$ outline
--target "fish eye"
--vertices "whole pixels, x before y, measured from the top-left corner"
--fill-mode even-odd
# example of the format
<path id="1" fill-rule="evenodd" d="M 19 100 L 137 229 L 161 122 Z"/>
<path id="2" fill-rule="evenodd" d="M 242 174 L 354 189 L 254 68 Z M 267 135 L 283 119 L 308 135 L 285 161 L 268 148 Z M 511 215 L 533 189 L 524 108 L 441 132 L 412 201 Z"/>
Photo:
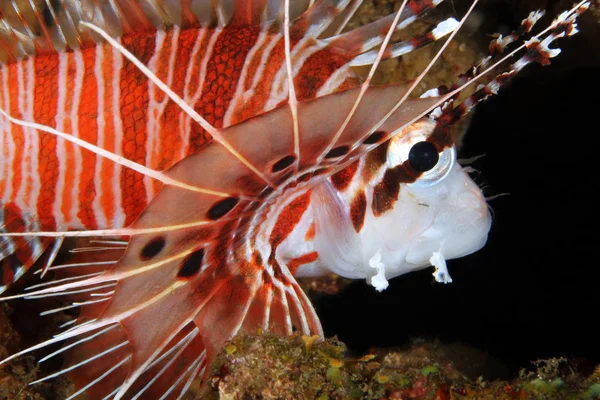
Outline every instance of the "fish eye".
<path id="1" fill-rule="evenodd" d="M 437 164 L 439 160 L 439 156 L 437 148 L 430 142 L 422 141 L 413 145 L 409 151 L 408 160 L 411 167 L 418 172 L 425 172 L 434 168 Z"/>
<path id="2" fill-rule="evenodd" d="M 415 182 L 410 185 L 414 187 L 427 187 L 432 186 L 442 181 L 448 176 L 454 165 L 456 160 L 456 151 L 454 146 L 445 148 L 440 154 L 432 143 L 425 142 L 418 142 L 413 146 L 409 152 L 409 162 L 412 168 L 423 173 Z M 414 165 L 411 156 L 415 147 L 417 147 L 415 151 L 415 163 Z M 429 150 L 425 151 L 420 150 L 419 147 L 429 148 L 431 144 L 431 152 Z M 424 171 L 418 170 L 416 167 L 429 168 Z M 431 153 L 433 151 L 435 155 L 428 156 L 424 153 Z M 428 143 L 428 145 L 422 145 L 422 143 Z M 419 165 L 415 165 L 418 161 Z"/>
<path id="3" fill-rule="evenodd" d="M 456 158 L 456 152 L 454 146 L 444 146 L 441 150 L 431 141 L 431 135 L 435 128 L 435 122 L 426 120 L 414 124 L 404 134 L 393 137 L 390 141 L 387 149 L 386 160 L 387 168 L 394 168 L 405 163 L 417 174 L 416 181 L 407 184 L 412 187 L 421 187 L 426 188 L 437 184 L 443 181 L 449 175 L 455 164 Z"/>

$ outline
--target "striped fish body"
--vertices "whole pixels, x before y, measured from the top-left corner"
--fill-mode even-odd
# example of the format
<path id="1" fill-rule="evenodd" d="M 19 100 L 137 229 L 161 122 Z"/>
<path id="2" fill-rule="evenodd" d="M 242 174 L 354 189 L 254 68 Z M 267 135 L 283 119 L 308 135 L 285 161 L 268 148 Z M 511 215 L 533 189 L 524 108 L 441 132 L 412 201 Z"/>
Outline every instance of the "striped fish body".
<path id="1" fill-rule="evenodd" d="M 105 270 L 40 284 L 14 297 L 76 296 L 70 307 L 82 310 L 64 333 L 1 361 L 59 342 L 69 343 L 45 359 L 64 353 L 67 367 L 38 381 L 69 373 L 78 387 L 70 399 L 85 393 L 91 398 L 181 398 L 196 377 L 205 375 L 220 348 L 237 332 L 324 335 L 318 316 L 294 276 L 315 276 L 331 270 L 343 276 L 365 279 L 379 291 L 386 288 L 388 278 L 433 264 L 437 281 L 450 282 L 445 260 L 475 251 L 485 243 L 490 219 L 482 193 L 457 162 L 449 128 L 481 100 L 495 93 L 504 81 L 532 61 L 544 61 L 556 54 L 547 47 L 559 34 L 574 33 L 574 19 L 585 7 L 576 7 L 553 26 L 544 42 L 528 41 L 528 53 L 456 107 L 451 101 L 489 63 L 489 57 L 458 79 L 451 95 L 434 88 L 418 99 L 410 96 L 423 74 L 415 82 L 377 87 L 369 86 L 374 70 L 360 87 L 348 66 L 381 61 L 432 41 L 457 28 L 456 20 L 446 20 L 419 38 L 386 46 L 393 30 L 413 20 L 425 8 L 440 3 L 414 0 L 391 17 L 332 38 L 316 40 L 333 19 L 361 2 L 320 0 L 291 24 L 286 9 L 282 34 L 270 25 L 253 23 L 268 2 L 237 0 L 231 22 L 216 29 L 195 27 L 123 36 L 120 42 L 99 26 L 82 22 L 109 42 L 80 50 L 28 59 L 4 66 L 0 73 L 6 89 L 0 108 L 3 112 L 2 145 L 11 161 L 3 161 L 3 204 L 4 216 L 2 245 L 27 267 L 50 237 L 85 235 L 93 237 L 111 234 L 129 238 L 125 252 Z M 155 5 L 155 1 L 117 1 L 122 6 Z M 24 245 L 33 248 L 25 261 L 17 251 Z M 536 21 L 537 13 L 523 22 L 523 33 Z M 502 49 L 508 42 L 499 37 L 495 41 Z M 382 51 L 367 51 L 384 42 Z"/>
<path id="2" fill-rule="evenodd" d="M 1 96 L 0 107 L 14 117 L 54 128 L 139 164 L 162 171 L 201 148 L 211 139 L 209 134 L 186 114 L 118 51 L 105 42 L 81 50 L 40 55 L 0 67 Z M 2 119 L 0 123 L 0 143 L 3 149 L 0 164 L 0 218 L 7 232 L 121 228 L 133 222 L 161 187 L 161 183 L 48 133 L 21 127 Z M 221 28 L 198 28 L 161 30 L 123 38 L 120 42 L 210 123 L 217 128 L 227 127 L 287 102 L 287 85 L 283 49 L 283 36 L 268 27 L 227 25 Z M 333 52 L 310 36 L 299 37 L 293 39 L 296 71 L 294 82 L 299 100 L 309 99 L 353 86 L 357 81 L 348 67 L 349 57 Z M 50 242 L 46 239 L 31 238 L 28 244 L 3 238 L 5 248 L 20 249 L 5 264 L 2 282 L 7 285 L 24 273 Z"/>

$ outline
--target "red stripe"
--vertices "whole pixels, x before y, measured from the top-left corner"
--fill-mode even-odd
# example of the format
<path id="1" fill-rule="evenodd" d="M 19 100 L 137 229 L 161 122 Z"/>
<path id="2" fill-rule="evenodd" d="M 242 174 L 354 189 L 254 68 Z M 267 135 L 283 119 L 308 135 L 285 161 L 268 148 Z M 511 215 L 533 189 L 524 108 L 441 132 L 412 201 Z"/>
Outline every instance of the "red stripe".
<path id="1" fill-rule="evenodd" d="M 157 138 L 159 145 L 153 153 L 149 161 L 152 168 L 159 170 L 165 170 L 181 159 L 181 149 L 184 146 L 180 132 L 180 118 L 183 114 L 181 108 L 172 101 L 169 100 L 159 121 L 157 121 L 160 127 Z M 190 29 L 181 32 L 178 38 L 175 50 L 171 45 L 172 42 L 171 35 L 167 35 L 161 57 L 158 70 L 164 70 L 164 79 L 167 80 L 168 67 L 172 52 L 175 52 L 172 82 L 169 87 L 182 98 L 184 95 L 185 80 L 193 49 L 200 32 L 198 29 Z M 155 191 L 160 187 L 160 182 L 155 181 Z M 201 59 L 193 59 L 200 64 Z M 197 73 L 199 77 L 199 64 Z M 159 67 L 162 63 L 165 67 Z M 191 68 L 195 69 L 196 65 Z"/>
<path id="2" fill-rule="evenodd" d="M 105 45 L 98 45 L 98 51 L 103 51 L 103 60 L 101 68 L 104 79 L 104 131 L 98 133 L 103 135 L 104 141 L 103 148 L 111 152 L 116 152 L 116 136 L 114 120 L 114 115 L 119 111 L 113 109 L 113 98 L 114 94 L 113 81 L 113 75 L 115 72 L 113 66 L 113 56 L 112 47 Z M 118 201 L 114 192 L 113 184 L 118 166 L 112 161 L 103 158 L 100 165 L 101 171 L 100 175 L 101 185 L 100 203 L 107 222 L 111 227 L 114 220 L 116 212 L 115 202 Z"/>
<path id="3" fill-rule="evenodd" d="M 278 68 L 268 63 L 272 60 L 276 60 L 277 63 L 282 61 L 276 58 L 272 58 L 272 55 L 276 50 L 278 46 L 283 49 L 282 45 L 283 41 L 279 38 L 279 42 L 271 49 L 261 76 L 260 76 L 253 94 L 250 98 L 237 104 L 234 110 L 230 121 L 232 125 L 252 117 L 262 112 L 266 102 L 269 98 L 273 79 Z M 245 80 L 243 83 L 243 92 L 247 91 L 251 89 L 258 70 L 263 62 L 262 58 L 266 49 L 271 43 L 275 35 L 269 32 L 262 46 L 256 51 L 251 59 L 247 61 L 248 65 Z"/>
<path id="4" fill-rule="evenodd" d="M 191 71 L 189 71 L 190 80 L 188 86 L 187 91 L 189 94 L 193 94 L 199 89 L 201 76 L 200 71 L 202 66 L 202 62 L 205 58 L 208 45 L 213 35 L 220 33 L 215 31 L 211 29 L 206 32 L 199 49 L 191 62 Z"/>
<path id="5" fill-rule="evenodd" d="M 318 91 L 323 85 L 336 71 L 347 63 L 349 59 L 339 54 L 334 53 L 326 49 L 324 49 L 314 53 L 307 58 L 294 80 L 294 84 L 296 91 L 298 101 L 311 99 L 316 97 Z"/>
<path id="6" fill-rule="evenodd" d="M 271 254 L 273 257 L 277 248 L 290 234 L 299 222 L 302 216 L 310 204 L 311 191 L 310 190 L 298 196 L 287 205 L 283 209 L 279 215 L 270 235 L 269 241 L 272 247 Z"/>
<path id="7" fill-rule="evenodd" d="M 252 98 L 252 106 L 257 110 L 263 110 L 270 97 L 273 84 L 277 73 L 284 64 L 285 60 L 285 48 L 283 36 L 281 36 L 280 40 L 274 45 L 266 62 L 266 64 L 258 83 L 255 88 L 254 95 Z M 245 105 L 240 105 L 240 109 L 236 110 L 236 114 L 240 111 L 240 119 L 246 119 L 252 116 L 244 110 Z M 291 38 L 291 48 L 298 42 L 298 39 Z"/>
<path id="8" fill-rule="evenodd" d="M 25 231 L 25 222 L 23 218 L 21 209 L 16 204 L 11 202 L 4 206 L 5 231 L 17 233 Z M 33 254 L 31 248 L 25 238 L 26 237 L 18 236 L 11 238 L 16 249 L 14 253 L 20 263 L 23 265 L 31 262 Z"/>
<path id="9" fill-rule="evenodd" d="M 38 174 L 40 185 L 40 190 L 37 201 L 37 215 L 43 230 L 53 230 L 56 226 L 55 216 L 53 210 L 56 197 L 56 189 L 59 172 L 59 162 L 56 151 L 57 139 L 55 135 L 38 131 L 39 141 L 38 168 Z M 58 93 L 58 56 L 54 55 L 46 57 L 34 57 L 35 74 L 34 99 L 34 120 L 38 123 L 48 126 L 56 127 L 55 118 L 57 113 Z"/>
<path id="10" fill-rule="evenodd" d="M 23 183 L 25 187 L 23 192 L 22 202 L 28 210 L 33 210 L 36 199 L 32 198 L 34 193 L 34 180 L 37 180 L 37 176 L 33 176 L 38 172 L 33 170 L 33 159 L 38 156 L 32 152 L 30 148 L 25 147 L 23 156 L 24 158 L 24 167 L 25 169 L 23 177 L 24 179 Z M 27 114 L 27 116 L 22 115 L 20 119 L 30 119 L 29 113 L 33 105 L 28 102 L 32 101 L 33 93 L 30 93 L 29 87 L 34 88 L 35 82 L 35 77 L 30 77 L 30 72 L 32 72 L 33 65 L 27 59 L 19 64 L 22 66 L 23 89 L 26 91 L 23 94 L 24 105 L 23 103 L 22 108 L 23 112 Z M 37 136 L 35 131 L 31 130 L 26 130 L 26 137 L 28 137 L 28 141 L 25 145 L 33 147 L 32 141 L 36 139 Z M 33 78 L 33 82 L 29 81 Z"/>
<path id="11" fill-rule="evenodd" d="M 8 129 L 2 127 L 0 135 L 0 141 L 5 141 L 4 146 L 8 146 Z M 4 198 L 7 185 L 6 178 L 0 180 L 0 199 Z M 4 84 L 3 86 L 4 78 L 5 74 L 8 74 L 8 68 L 4 67 L 0 67 L 0 85 L 2 85 L 2 90 L 4 90 Z M 0 93 L 0 107 L 4 110 L 8 110 L 8 104 L 5 104 L 5 100 L 4 93 Z M 0 168 L 4 168 L 6 174 L 7 173 L 6 168 L 7 170 L 8 166 L 4 157 L 0 163 Z M 7 151 L 5 150 L 2 156 L 7 158 Z"/>
<path id="12" fill-rule="evenodd" d="M 273 34 L 267 33 L 263 43 L 260 47 L 254 54 L 251 60 L 246 61 L 250 64 L 248 66 L 245 80 L 243 84 L 243 90 L 246 91 L 251 89 L 254 78 L 257 71 L 261 64 L 263 55 L 267 47 L 270 43 L 274 36 Z"/>
<path id="13" fill-rule="evenodd" d="M 149 101 L 148 90 L 148 78 L 131 62 L 124 60 L 120 81 L 120 107 L 123 132 L 122 153 L 126 158 L 141 164 L 146 164 L 147 118 Z M 122 205 L 126 216 L 125 221 L 126 226 L 132 223 L 147 205 L 147 195 L 143 175 L 126 168 L 121 171 L 120 182 L 122 193 Z M 128 37 L 123 38 L 123 45 L 138 59 L 146 66 L 154 53 L 155 45 L 155 35 Z"/>
<path id="14" fill-rule="evenodd" d="M 255 26 L 244 26 L 246 27 L 225 28 L 215 43 L 211 57 L 207 65 L 206 79 L 203 85 L 201 98 L 195 106 L 195 110 L 201 115 L 212 125 L 218 128 L 222 127 L 223 118 L 231 100 L 235 94 L 236 88 L 249 51 L 256 44 L 260 28 Z M 191 130 L 188 154 L 194 153 L 212 138 L 198 125 L 194 123 Z"/>
<path id="15" fill-rule="evenodd" d="M 15 202 L 17 201 L 17 196 L 21 186 L 23 177 L 23 171 L 21 171 L 24 145 L 24 137 L 22 127 L 11 123 L 11 132 L 12 140 L 15 146 L 15 152 L 12 167 L 13 174 L 12 181 L 12 191 L 10 201 Z M 17 70 L 19 67 L 19 63 L 12 64 L 7 67 L 8 75 L 9 98 L 13 101 L 10 102 L 10 115 L 16 118 L 21 118 L 18 101 L 19 97 L 18 75 Z"/>
<path id="16" fill-rule="evenodd" d="M 84 71 L 83 77 L 81 98 L 77 112 L 78 116 L 78 125 L 77 130 L 80 138 L 85 141 L 92 144 L 97 144 L 98 128 L 97 118 L 98 102 L 98 87 L 95 75 L 96 47 L 92 47 L 82 51 Z M 87 229 L 97 229 L 97 223 L 93 208 L 93 202 L 96 196 L 94 180 L 96 171 L 96 160 L 97 156 L 92 152 L 85 149 L 80 149 L 82 158 L 82 167 L 81 174 L 79 178 L 78 195 L 78 218 Z"/>
<path id="17" fill-rule="evenodd" d="M 294 276 L 297 270 L 301 265 L 310 263 L 316 261 L 319 255 L 317 251 L 311 252 L 290 260 L 287 263 L 287 267 Z"/>
<path id="18" fill-rule="evenodd" d="M 63 141 L 65 148 L 63 160 L 65 164 L 64 170 L 65 178 L 65 188 L 62 194 L 61 210 L 65 223 L 68 224 L 72 221 L 73 210 L 72 183 L 76 181 L 77 177 L 75 176 L 76 166 L 74 153 L 79 150 L 75 145 L 67 141 Z M 65 87 L 65 103 L 61 111 L 64 116 L 63 123 L 66 131 L 72 131 L 72 122 L 71 115 L 73 107 L 73 100 L 75 96 L 75 88 L 76 66 L 73 53 L 69 53 L 65 60 L 67 67 Z"/>

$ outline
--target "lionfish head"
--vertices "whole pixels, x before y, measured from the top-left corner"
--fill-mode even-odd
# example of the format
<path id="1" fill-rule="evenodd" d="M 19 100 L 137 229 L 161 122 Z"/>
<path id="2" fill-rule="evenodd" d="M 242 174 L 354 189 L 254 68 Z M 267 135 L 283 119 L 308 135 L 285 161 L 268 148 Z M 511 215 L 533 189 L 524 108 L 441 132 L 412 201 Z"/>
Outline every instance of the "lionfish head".
<path id="1" fill-rule="evenodd" d="M 414 270 L 434 265 L 436 269 L 435 276 L 438 281 L 449 282 L 450 278 L 444 264 L 445 259 L 457 258 L 475 252 L 485 244 L 491 224 L 491 217 L 482 191 L 456 159 L 456 149 L 449 135 L 432 120 L 423 120 L 412 125 L 383 145 L 381 150 L 374 150 L 386 154 L 383 166 L 367 185 L 371 187 L 370 206 L 362 230 L 359 250 L 364 256 L 362 272 L 369 279 L 378 273 L 385 278 L 392 278 Z"/>

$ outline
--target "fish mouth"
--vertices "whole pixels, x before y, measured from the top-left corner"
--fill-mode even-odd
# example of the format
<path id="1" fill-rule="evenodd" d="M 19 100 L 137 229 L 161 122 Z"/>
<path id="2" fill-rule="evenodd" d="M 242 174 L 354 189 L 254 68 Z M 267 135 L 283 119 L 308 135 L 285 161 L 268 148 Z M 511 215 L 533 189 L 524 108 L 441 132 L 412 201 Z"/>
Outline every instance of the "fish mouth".
<path id="1" fill-rule="evenodd" d="M 478 186 L 461 167 L 456 166 L 450 177 L 449 187 L 455 188 L 448 193 L 446 199 L 437 206 L 438 210 L 431 225 L 420 234 L 406 251 L 406 262 L 419 267 L 426 267 L 430 265 L 429 260 L 433 252 L 441 252 L 446 259 L 458 258 L 476 252 L 485 245 L 491 225 L 491 214 L 483 194 Z"/>

